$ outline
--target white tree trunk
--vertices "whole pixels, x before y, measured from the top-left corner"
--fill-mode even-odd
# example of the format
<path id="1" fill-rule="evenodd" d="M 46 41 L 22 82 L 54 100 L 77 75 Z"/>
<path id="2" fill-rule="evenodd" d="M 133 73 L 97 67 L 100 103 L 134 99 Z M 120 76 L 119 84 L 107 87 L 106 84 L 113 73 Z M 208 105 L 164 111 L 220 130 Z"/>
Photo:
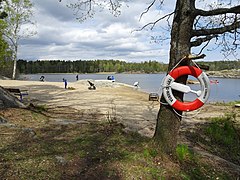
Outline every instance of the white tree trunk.
<path id="1" fill-rule="evenodd" d="M 14 50 L 13 54 L 14 52 L 13 57 L 13 62 L 14 60 L 13 66 L 13 70 L 12 79 L 14 80 L 16 77 L 17 61 L 17 56 L 18 46 L 17 48 L 18 44 L 16 39 Z"/>

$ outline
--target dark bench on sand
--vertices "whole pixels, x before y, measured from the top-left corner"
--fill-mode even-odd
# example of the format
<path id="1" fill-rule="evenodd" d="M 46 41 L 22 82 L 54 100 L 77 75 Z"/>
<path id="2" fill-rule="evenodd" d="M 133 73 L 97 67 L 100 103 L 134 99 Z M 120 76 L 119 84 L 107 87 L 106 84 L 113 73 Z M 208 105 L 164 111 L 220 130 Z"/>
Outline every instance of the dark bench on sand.
<path id="1" fill-rule="evenodd" d="M 11 93 L 15 95 L 20 97 L 20 101 L 22 102 L 23 100 L 23 96 L 28 95 L 28 90 L 22 90 L 15 88 L 4 88 L 7 90 Z"/>

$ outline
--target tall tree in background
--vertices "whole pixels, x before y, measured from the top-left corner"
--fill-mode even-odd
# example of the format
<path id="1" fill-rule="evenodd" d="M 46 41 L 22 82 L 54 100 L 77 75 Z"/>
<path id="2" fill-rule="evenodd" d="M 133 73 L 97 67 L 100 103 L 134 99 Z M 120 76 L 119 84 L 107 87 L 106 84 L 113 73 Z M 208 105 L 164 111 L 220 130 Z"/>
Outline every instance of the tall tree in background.
<path id="1" fill-rule="evenodd" d="M 1 31 L 0 33 L 0 61 L 3 59 L 5 52 L 7 48 L 7 44 L 5 40 L 3 39 L 3 35 Z M 3 20 L 7 15 L 3 10 L 2 3 L 4 1 L 0 0 L 0 28 L 3 29 L 5 28 L 5 24 Z"/>
<path id="2" fill-rule="evenodd" d="M 2 32 L 0 30 L 0 66 L 1 68 L 8 56 L 9 57 L 11 55 L 11 51 L 10 51 L 8 43 L 6 41 L 3 36 Z M 3 29 L 7 26 L 6 25 L 2 19 L 0 19 L 0 28 Z"/>
<path id="3" fill-rule="evenodd" d="M 173 12 L 169 12 L 155 21 L 154 22 L 150 22 L 143 27 L 144 28 L 150 27 L 150 29 L 156 28 L 156 24 L 163 20 L 169 21 L 172 16 L 172 22 L 169 22 L 171 39 L 170 46 L 170 50 L 168 72 L 184 57 L 192 53 L 192 47 L 201 47 L 200 53 L 212 40 L 215 40 L 215 45 L 220 46 L 225 54 L 231 53 L 237 50 L 239 41 L 240 15 L 240 11 L 239 0 L 218 0 L 209 2 L 204 0 L 199 1 L 193 0 L 176 0 L 175 10 Z M 154 138 L 166 153 L 174 153 L 177 143 L 177 137 L 180 126 L 181 117 L 177 115 L 170 106 L 161 105 L 158 115 L 157 121 L 157 125 Z M 90 0 L 80 0 L 75 3 L 68 5 L 74 9 L 79 20 L 84 20 L 88 17 L 93 17 L 98 6 L 101 6 L 111 10 L 114 15 L 118 15 L 120 11 L 121 6 L 124 1 L 122 0 L 107 1 L 103 0 L 94 1 Z M 154 0 L 146 7 L 146 11 L 141 14 L 142 16 L 158 6 L 158 8 L 164 5 L 164 0 L 156 1 L 158 0 Z M 177 99 L 183 100 L 183 94 L 179 92 L 173 92 Z M 186 84 L 187 77 L 183 77 L 177 81 Z M 184 61 L 179 65 L 188 65 L 189 61 Z M 201 3 L 197 9 L 196 5 L 197 1 Z"/>
<path id="4" fill-rule="evenodd" d="M 0 19 L 2 19 L 6 17 L 7 16 L 6 12 L 3 11 L 3 5 L 2 4 L 4 3 L 2 2 L 6 0 L 0 0 Z"/>
<path id="5" fill-rule="evenodd" d="M 3 73 L 9 70 L 6 66 L 7 61 L 6 61 L 11 54 L 11 52 L 9 48 L 9 46 L 5 39 L 4 39 L 2 31 L 0 31 L 0 70 L 1 75 L 7 75 Z M 6 28 L 6 24 L 4 20 L 3 19 L 7 17 L 7 13 L 4 11 L 3 10 L 3 0 L 1 0 L 0 3 L 0 29 L 2 30 Z"/>
<path id="6" fill-rule="evenodd" d="M 24 29 L 24 31 L 21 31 L 23 27 L 23 25 L 28 24 L 33 24 L 31 20 L 30 19 L 32 15 L 32 10 L 33 4 L 29 1 L 31 0 L 6 0 L 6 4 L 3 11 L 7 13 L 7 17 L 3 19 L 6 22 L 7 26 L 2 32 L 4 36 L 8 42 L 11 48 L 12 52 L 12 57 L 14 62 L 13 69 L 12 79 L 16 79 L 17 56 L 18 52 L 19 41 L 21 38 L 25 38 L 34 35 L 34 32 L 31 31 L 27 29 Z"/>

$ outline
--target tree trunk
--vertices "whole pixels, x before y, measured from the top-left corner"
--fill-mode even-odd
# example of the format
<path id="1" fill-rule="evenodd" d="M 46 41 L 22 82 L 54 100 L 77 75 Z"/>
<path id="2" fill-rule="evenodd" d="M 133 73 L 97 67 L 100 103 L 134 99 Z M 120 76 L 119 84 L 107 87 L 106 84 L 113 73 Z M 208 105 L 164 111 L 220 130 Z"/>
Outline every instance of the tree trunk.
<path id="1" fill-rule="evenodd" d="M 14 80 L 16 77 L 16 70 L 17 62 L 15 58 L 14 61 L 13 66 L 13 70 L 12 79 Z"/>
<path id="2" fill-rule="evenodd" d="M 16 44 L 15 47 L 13 54 L 13 62 L 14 60 L 13 66 L 13 70 L 12 79 L 14 80 L 16 77 L 17 61 L 17 49 L 18 51 L 17 46 Z"/>
<path id="3" fill-rule="evenodd" d="M 190 53 L 190 47 L 191 49 L 190 43 L 193 24 L 195 16 L 194 14 L 195 6 L 195 0 L 177 0 L 176 4 L 175 15 L 173 21 L 172 29 L 171 34 L 171 39 L 170 58 L 169 63 L 168 72 L 177 64 L 179 60 Z M 181 117 L 176 114 L 173 110 L 171 106 L 167 105 L 161 105 L 158 115 L 156 128 L 154 138 L 160 146 L 164 152 L 169 153 L 169 154 L 174 153 L 177 145 L 177 139 L 181 121 Z M 183 100 L 183 93 L 173 91 L 174 96 L 179 100 Z M 186 77 L 182 77 L 177 79 L 178 82 L 186 84 L 187 75 Z M 188 61 L 184 61 L 179 65 L 188 65 Z M 163 96 L 160 102 L 166 102 Z M 177 113 L 182 114 L 182 111 Z"/>

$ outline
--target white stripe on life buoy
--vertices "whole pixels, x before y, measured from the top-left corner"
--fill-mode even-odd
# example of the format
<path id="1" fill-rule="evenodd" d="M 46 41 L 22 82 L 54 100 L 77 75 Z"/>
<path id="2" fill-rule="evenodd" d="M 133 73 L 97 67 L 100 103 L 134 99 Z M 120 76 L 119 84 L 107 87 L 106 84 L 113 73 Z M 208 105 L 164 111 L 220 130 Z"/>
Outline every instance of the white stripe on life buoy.
<path id="1" fill-rule="evenodd" d="M 209 96 L 210 92 L 210 83 L 208 78 L 206 74 L 200 69 L 193 66 L 182 66 L 172 70 L 165 78 L 162 85 L 163 87 L 163 95 L 169 105 L 170 105 L 174 108 L 180 111 L 190 111 L 195 110 L 201 107 L 207 100 Z M 171 86 L 175 80 L 179 77 L 185 75 L 191 75 L 195 77 L 199 80 L 201 87 L 201 93 L 199 97 L 193 101 L 191 102 L 182 102 L 176 99 L 173 94 L 172 92 L 172 88 Z"/>

